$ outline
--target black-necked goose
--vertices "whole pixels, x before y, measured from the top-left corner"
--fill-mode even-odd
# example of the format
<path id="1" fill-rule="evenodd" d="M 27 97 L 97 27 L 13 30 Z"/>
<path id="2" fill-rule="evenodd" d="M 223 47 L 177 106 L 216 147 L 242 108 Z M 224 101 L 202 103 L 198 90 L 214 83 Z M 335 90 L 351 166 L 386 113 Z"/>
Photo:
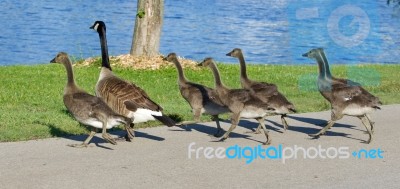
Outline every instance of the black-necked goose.
<path id="1" fill-rule="evenodd" d="M 109 129 L 122 123 L 125 124 L 125 128 L 127 129 L 129 138 L 133 138 L 134 134 L 129 131 L 129 127 L 132 121 L 132 120 L 126 117 L 120 115 L 114 112 L 104 101 L 97 97 L 89 94 L 85 91 L 79 88 L 76 84 L 74 79 L 72 65 L 70 60 L 67 54 L 61 51 L 50 63 L 59 63 L 64 65 L 66 69 L 68 78 L 66 86 L 65 86 L 63 98 L 64 104 L 68 110 L 78 122 L 91 127 L 92 129 L 89 135 L 85 141 L 81 144 L 75 144 L 69 146 L 78 147 L 86 147 L 95 134 L 97 129 L 102 129 L 102 135 L 105 140 L 112 144 L 117 144 L 115 140 L 106 132 L 106 129 Z"/>
<path id="2" fill-rule="evenodd" d="M 269 104 L 265 103 L 257 97 L 250 91 L 245 89 L 230 89 L 225 86 L 221 81 L 219 72 L 217 67 L 211 58 L 206 58 L 198 65 L 203 66 L 208 66 L 212 70 L 214 77 L 215 85 L 215 89 L 219 98 L 221 99 L 222 103 L 228 107 L 232 114 L 231 119 L 231 126 L 227 132 L 218 140 L 222 141 L 229 137 L 230 132 L 238 125 L 240 118 L 253 118 L 258 120 L 263 130 L 267 140 L 264 144 L 270 144 L 271 141 L 264 123 L 264 116 L 276 110 L 272 107 Z"/>
<path id="3" fill-rule="evenodd" d="M 369 136 L 367 143 L 372 142 L 373 124 L 369 115 L 371 113 L 375 110 L 380 108 L 381 103 L 379 99 L 371 94 L 358 83 L 345 79 L 336 78 L 331 75 L 328 62 L 323 49 L 318 47 L 317 49 L 313 49 L 302 55 L 305 57 L 311 58 L 317 61 L 319 69 L 318 84 L 318 89 L 323 97 L 331 103 L 331 119 L 325 127 L 315 134 L 311 134 L 310 136 L 315 137 L 325 134 L 326 131 L 333 126 L 336 121 L 340 119 L 345 115 L 358 117 L 367 129 Z"/>
<path id="4" fill-rule="evenodd" d="M 175 53 L 171 53 L 163 59 L 173 63 L 178 71 L 178 84 L 180 92 L 182 96 L 189 104 L 191 106 L 194 118 L 194 121 L 190 121 L 179 123 L 180 124 L 188 124 L 197 123 L 200 121 L 200 117 L 202 113 L 206 114 L 211 115 L 216 122 L 217 126 L 217 131 L 213 136 L 220 136 L 224 130 L 220 126 L 219 119 L 218 115 L 229 112 L 228 108 L 222 104 L 221 100 L 218 97 L 214 89 L 195 83 L 191 82 L 186 78 L 181 65 Z"/>
<path id="5" fill-rule="evenodd" d="M 114 75 L 110 66 L 108 52 L 106 36 L 106 27 L 104 22 L 100 21 L 96 21 L 90 28 L 96 30 L 99 35 L 101 47 L 102 61 L 102 66 L 98 81 L 96 85 L 96 95 L 103 99 L 113 110 L 120 114 L 134 119 L 133 123 L 137 123 L 146 122 L 152 120 L 157 120 L 170 127 L 175 125 L 175 121 L 162 113 L 163 109 L 148 96 L 144 90 L 132 83 L 124 80 Z"/>
<path id="6" fill-rule="evenodd" d="M 246 65 L 244 57 L 242 52 L 240 48 L 235 48 L 230 52 L 225 55 L 235 57 L 239 60 L 240 66 L 240 79 L 242 87 L 245 89 L 251 90 L 256 96 L 264 102 L 274 104 L 273 106 L 277 108 L 273 114 L 274 115 L 281 115 L 281 119 L 284 130 L 287 130 L 288 126 L 287 122 L 285 118 L 288 113 L 295 113 L 296 111 L 294 105 L 290 102 L 287 99 L 283 94 L 279 92 L 277 87 L 275 84 L 263 82 L 254 81 L 248 78 L 246 70 Z M 259 133 L 261 127 L 259 126 L 255 133 Z"/>

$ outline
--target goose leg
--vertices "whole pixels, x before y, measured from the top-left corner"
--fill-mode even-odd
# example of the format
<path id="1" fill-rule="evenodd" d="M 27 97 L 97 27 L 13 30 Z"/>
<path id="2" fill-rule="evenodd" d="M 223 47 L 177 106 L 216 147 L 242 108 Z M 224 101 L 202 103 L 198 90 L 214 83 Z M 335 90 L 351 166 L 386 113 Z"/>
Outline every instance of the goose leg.
<path id="1" fill-rule="evenodd" d="M 339 111 L 336 109 L 332 109 L 331 114 L 331 120 L 329 120 L 327 125 L 317 133 L 315 134 L 309 134 L 309 136 L 316 138 L 317 138 L 321 135 L 324 135 L 326 132 L 328 130 L 333 126 L 336 121 L 342 118 L 343 118 L 344 115 Z"/>
<path id="2" fill-rule="evenodd" d="M 259 134 L 261 133 L 262 124 L 263 126 L 264 124 L 264 122 L 265 116 L 261 118 L 256 118 L 256 119 L 259 123 L 259 124 L 255 131 L 248 131 L 244 133 Z"/>
<path id="3" fill-rule="evenodd" d="M 375 122 L 373 122 L 369 114 L 365 114 L 365 115 L 369 122 L 371 127 L 371 131 L 373 135 L 374 131 Z"/>
<path id="4" fill-rule="evenodd" d="M 87 147 L 90 141 L 94 136 L 96 133 L 96 128 L 92 128 L 90 133 L 89 135 L 82 144 L 70 144 L 66 146 L 74 147 L 78 148 Z"/>
<path id="5" fill-rule="evenodd" d="M 229 131 L 225 132 L 223 136 L 219 138 L 216 138 L 215 142 L 216 141 L 222 141 L 226 140 L 229 136 L 230 133 L 235 129 L 238 124 L 240 116 L 240 113 L 233 113 L 231 117 L 231 127 L 227 130 Z"/>
<path id="6" fill-rule="evenodd" d="M 282 123 L 283 126 L 285 131 L 288 130 L 288 125 L 286 119 L 285 119 L 287 115 L 286 114 L 282 114 L 284 115 L 281 115 L 281 119 Z"/>
<path id="7" fill-rule="evenodd" d="M 271 143 L 271 139 L 269 137 L 268 132 L 269 132 L 266 128 L 264 122 L 264 118 L 263 118 L 261 119 L 260 120 L 260 125 L 262 128 L 266 137 L 266 143 L 265 141 L 264 145 L 269 145 Z"/>
<path id="8" fill-rule="evenodd" d="M 212 119 L 216 122 L 217 128 L 217 132 L 212 136 L 218 137 L 222 136 L 222 135 L 224 131 L 221 127 L 220 124 L 218 115 L 212 115 Z"/>
<path id="9" fill-rule="evenodd" d="M 125 136 L 126 141 L 127 141 L 131 142 L 132 140 L 135 136 L 133 127 L 134 125 L 133 123 L 129 123 L 129 122 L 125 124 L 125 129 L 127 132 Z M 133 125 L 132 127 L 130 126 Z"/>
<path id="10" fill-rule="evenodd" d="M 370 122 L 370 121 L 366 115 L 363 116 L 359 117 L 361 120 L 363 124 L 367 130 L 368 134 L 369 134 L 369 138 L 368 141 L 365 142 L 368 144 L 372 141 L 372 126 Z"/>
<path id="11" fill-rule="evenodd" d="M 333 120 L 329 120 L 327 125 L 317 133 L 313 134 L 309 134 L 310 137 L 318 138 L 320 135 L 324 135 L 328 129 L 329 129 L 334 125 L 335 121 Z"/>
<path id="12" fill-rule="evenodd" d="M 116 145 L 117 144 L 115 140 L 106 132 L 107 121 L 105 120 L 101 122 L 103 122 L 102 133 L 102 135 L 103 139 L 104 139 L 108 142 L 114 145 Z"/>
<path id="13" fill-rule="evenodd" d="M 178 126 L 188 125 L 193 124 L 200 122 L 201 110 L 202 109 L 197 108 L 192 110 L 193 112 L 194 121 L 183 121 L 176 124 Z"/>

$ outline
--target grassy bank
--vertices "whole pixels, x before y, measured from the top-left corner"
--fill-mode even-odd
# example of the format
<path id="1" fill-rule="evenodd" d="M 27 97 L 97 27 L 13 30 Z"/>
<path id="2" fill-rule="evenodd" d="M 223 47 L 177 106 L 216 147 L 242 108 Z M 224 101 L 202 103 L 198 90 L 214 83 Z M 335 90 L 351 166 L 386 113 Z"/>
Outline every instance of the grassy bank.
<path id="1" fill-rule="evenodd" d="M 56 64 L 46 64 L 31 66 L 12 66 L 0 67 L 0 141 L 14 141 L 80 134 L 87 134 L 87 130 L 70 117 L 65 108 L 62 101 L 62 94 L 66 79 L 66 74 L 63 66 Z M 279 86 L 279 90 L 287 96 L 295 105 L 299 112 L 329 110 L 329 105 L 316 90 L 315 83 L 317 67 L 307 65 L 291 66 L 269 65 L 253 65 L 248 67 L 248 75 L 253 79 L 275 83 Z M 167 114 L 173 114 L 184 120 L 189 120 L 193 117 L 189 106 L 180 95 L 177 85 L 176 71 L 174 67 L 170 67 L 159 70 L 133 70 L 118 68 L 114 68 L 114 72 L 120 77 L 133 82 L 141 87 L 157 102 L 163 106 Z M 380 98 L 384 104 L 400 103 L 400 65 L 373 65 L 351 66 L 340 65 L 332 67 L 332 73 L 338 77 L 347 77 L 364 84 L 369 91 Z M 93 94 L 99 71 L 99 67 L 80 67 L 75 69 L 76 82 L 84 89 Z M 239 88 L 239 65 L 232 65 L 220 64 L 219 66 L 224 83 L 228 86 Z M 193 70 L 185 69 L 187 76 L 190 80 L 210 86 L 214 86 L 211 72 L 207 69 Z M 141 127 L 159 125 L 158 122 L 137 125 Z M 203 121 L 209 120 L 208 116 L 202 116 Z"/>

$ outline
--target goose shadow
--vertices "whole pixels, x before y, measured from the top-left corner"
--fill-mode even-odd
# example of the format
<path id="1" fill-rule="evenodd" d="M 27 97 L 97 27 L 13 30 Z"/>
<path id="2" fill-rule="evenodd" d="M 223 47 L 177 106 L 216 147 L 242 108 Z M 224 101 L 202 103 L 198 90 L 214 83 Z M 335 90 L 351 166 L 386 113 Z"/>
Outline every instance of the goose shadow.
<path id="1" fill-rule="evenodd" d="M 62 129 L 58 128 L 55 124 L 42 122 L 40 121 L 35 121 L 32 123 L 43 125 L 48 127 L 50 135 L 55 137 L 59 137 L 71 140 L 82 142 L 87 138 L 88 134 L 82 135 L 73 135 Z M 137 131 L 135 131 L 135 137 L 139 137 L 158 141 L 162 141 L 166 139 L 161 137 L 160 137 L 148 134 L 148 133 Z M 107 132 L 109 133 L 117 136 L 117 141 L 120 141 L 125 140 L 125 136 L 126 132 L 127 131 L 116 128 L 115 129 L 111 129 Z M 95 136 L 91 139 L 90 143 L 94 143 L 96 146 L 105 148 L 109 149 L 110 148 L 101 145 L 99 144 L 109 143 L 104 140 L 104 139 L 97 136 Z M 88 130 L 87 127 L 82 125 L 84 127 Z"/>
<path id="2" fill-rule="evenodd" d="M 215 123 L 215 127 L 206 125 L 199 123 L 192 123 L 194 124 L 190 124 L 183 126 L 181 126 L 180 129 L 171 129 L 168 131 L 181 132 L 190 132 L 194 130 L 208 135 L 210 136 L 211 140 L 210 142 L 222 142 L 214 140 L 217 139 L 212 135 L 217 132 L 217 128 Z M 251 135 L 243 134 L 236 132 L 234 130 L 230 133 L 229 138 L 243 138 L 249 140 L 255 141 L 260 143 L 264 143 L 266 141 L 262 141 L 251 138 L 252 137 Z M 252 129 L 250 128 L 255 128 L 259 125 L 256 123 L 250 121 L 244 120 L 240 120 L 238 126 L 246 128 L 250 130 Z M 227 130 L 230 126 L 231 121 L 227 120 L 220 120 L 220 123 L 228 123 L 230 125 L 226 128 Z M 275 128 L 271 128 L 275 130 L 277 129 Z M 224 132 L 226 132 L 225 128 Z"/>
<path id="3" fill-rule="evenodd" d="M 350 139 L 357 140 L 362 142 L 366 141 L 358 138 L 351 137 L 351 135 L 346 133 L 334 131 L 331 129 L 335 127 L 339 127 L 352 129 L 361 131 L 363 131 L 359 129 L 355 129 L 356 126 L 347 124 L 335 123 L 325 134 L 319 137 L 310 137 L 310 140 L 314 140 L 324 136 L 338 136 Z M 306 123 L 318 126 L 323 127 L 327 124 L 326 120 L 312 118 L 302 117 L 290 116 L 286 116 L 288 117 L 295 120 Z M 320 131 L 320 129 L 319 128 L 315 128 L 300 126 L 290 125 L 292 124 L 288 123 L 289 127 L 288 130 L 297 132 L 307 134 L 307 135 L 316 133 Z M 320 125 L 320 123 L 322 123 L 325 122 L 326 124 Z M 269 121 L 272 122 L 274 121 Z"/>
<path id="4" fill-rule="evenodd" d="M 305 117 L 299 117 L 290 115 L 286 116 L 291 119 L 293 119 L 302 122 L 318 126 L 323 128 L 324 127 L 328 124 L 328 121 L 326 120 L 313 118 Z M 358 126 L 353 125 L 338 123 L 337 122 L 332 126 L 335 127 L 347 128 L 355 130 L 362 131 L 361 129 L 355 128 Z M 359 118 L 354 118 L 357 119 Z"/>

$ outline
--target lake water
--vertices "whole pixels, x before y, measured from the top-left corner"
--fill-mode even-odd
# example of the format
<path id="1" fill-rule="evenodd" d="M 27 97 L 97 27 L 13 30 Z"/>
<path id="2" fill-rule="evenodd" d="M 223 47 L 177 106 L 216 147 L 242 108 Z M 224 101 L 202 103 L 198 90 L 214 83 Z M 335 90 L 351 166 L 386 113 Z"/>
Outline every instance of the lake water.
<path id="1" fill-rule="evenodd" d="M 324 47 L 331 63 L 398 63 L 400 59 L 400 26 L 400 19 L 393 16 L 393 9 L 386 4 L 386 0 L 354 1 L 347 0 L 341 1 L 330 0 L 324 1 L 315 1 L 303 0 L 299 1 L 283 0 L 270 1 L 256 0 L 238 0 L 234 1 L 226 0 L 165 0 L 164 20 L 160 51 L 163 55 L 173 51 L 183 57 L 199 60 L 209 56 L 214 57 L 217 61 L 228 62 L 237 62 L 232 58 L 224 55 L 237 46 L 243 49 L 247 61 L 253 63 L 300 64 L 314 62 L 300 56 L 311 48 Z M 58 51 L 64 51 L 77 58 L 85 58 L 93 56 L 100 56 L 100 47 L 97 33 L 89 28 L 95 20 L 103 20 L 107 25 L 107 33 L 110 55 L 129 54 L 136 12 L 137 1 L 125 0 L 105 1 L 101 0 L 85 1 L 81 0 L 61 1 L 52 0 L 22 1 L 0 0 L 2 28 L 0 34 L 0 65 L 48 63 Z"/>

